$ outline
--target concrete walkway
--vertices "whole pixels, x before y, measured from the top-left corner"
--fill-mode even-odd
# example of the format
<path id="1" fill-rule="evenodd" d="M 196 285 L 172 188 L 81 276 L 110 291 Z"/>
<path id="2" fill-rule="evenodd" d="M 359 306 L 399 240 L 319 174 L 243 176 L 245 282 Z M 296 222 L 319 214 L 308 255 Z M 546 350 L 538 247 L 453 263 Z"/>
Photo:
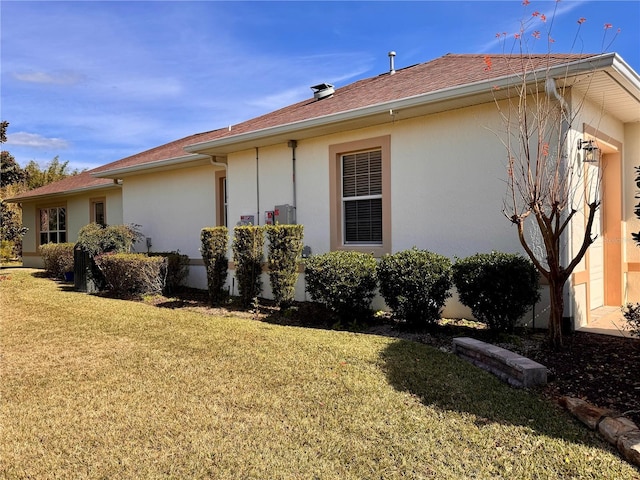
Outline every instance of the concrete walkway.
<path id="1" fill-rule="evenodd" d="M 591 320 L 588 325 L 578 328 L 577 331 L 615 336 L 632 337 L 631 333 L 625 329 L 626 321 L 622 313 L 621 307 L 615 307 L 605 306 L 591 311 Z"/>

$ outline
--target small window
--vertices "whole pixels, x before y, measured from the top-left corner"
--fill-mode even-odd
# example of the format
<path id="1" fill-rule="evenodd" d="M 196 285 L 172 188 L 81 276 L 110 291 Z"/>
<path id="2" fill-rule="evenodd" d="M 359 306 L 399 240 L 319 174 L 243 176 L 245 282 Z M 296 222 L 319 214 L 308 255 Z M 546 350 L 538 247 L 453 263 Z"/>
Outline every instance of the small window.
<path id="1" fill-rule="evenodd" d="M 104 203 L 102 202 L 97 202 L 94 204 L 95 218 L 95 222 L 101 225 L 105 225 L 105 214 Z"/>
<path id="2" fill-rule="evenodd" d="M 106 227 L 106 206 L 104 197 L 99 199 L 92 199 L 91 204 L 90 221 Z"/>
<path id="3" fill-rule="evenodd" d="M 63 243 L 67 242 L 66 222 L 66 208 L 62 207 L 40 208 L 40 246 L 49 243 Z"/>
<path id="4" fill-rule="evenodd" d="M 391 147 L 390 136 L 382 136 L 329 146 L 330 204 L 330 250 L 353 250 L 371 253 L 378 257 L 391 252 Z"/>

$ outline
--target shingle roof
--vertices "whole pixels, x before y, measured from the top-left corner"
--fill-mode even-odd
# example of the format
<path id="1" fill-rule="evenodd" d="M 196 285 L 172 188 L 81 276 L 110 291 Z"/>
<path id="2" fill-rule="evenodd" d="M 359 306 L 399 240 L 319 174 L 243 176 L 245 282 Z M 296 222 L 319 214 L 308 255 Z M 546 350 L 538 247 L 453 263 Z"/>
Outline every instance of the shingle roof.
<path id="1" fill-rule="evenodd" d="M 311 98 L 241 123 L 233 126 L 229 129 L 221 129 L 199 136 L 199 143 L 329 115 L 460 86 L 522 73 L 525 67 L 521 56 L 501 55 L 449 54 L 431 61 L 397 70 L 393 75 L 386 73 L 358 81 L 340 88 L 336 88 L 333 96 L 319 101 Z M 531 55 L 526 57 L 526 72 L 558 65 L 595 56 L 591 54 L 566 54 L 548 55 Z M 486 60 L 490 59 L 491 66 L 489 69 Z"/>
<path id="2" fill-rule="evenodd" d="M 187 146 L 202 141 L 201 139 L 213 132 L 206 132 L 188 136 L 148 150 L 136 154 L 105 165 L 95 168 L 91 173 L 96 173 L 150 163 L 163 160 L 188 156 L 190 155 L 183 149 Z"/>
<path id="3" fill-rule="evenodd" d="M 317 101 L 313 97 L 227 128 L 192 135 L 102 166 L 87 172 L 23 194 L 15 199 L 59 193 L 110 184 L 113 180 L 93 178 L 92 174 L 147 164 L 168 159 L 192 156 L 183 149 L 187 146 L 330 115 L 447 89 L 522 73 L 525 66 L 521 63 L 526 60 L 526 71 L 547 68 L 595 56 L 591 54 L 574 54 L 530 55 L 526 57 L 505 55 L 448 54 L 431 61 L 396 70 L 394 75 L 387 73 L 357 81 L 336 89 L 332 97 Z"/>
<path id="4" fill-rule="evenodd" d="M 68 177 L 56 182 L 31 190 L 22 193 L 6 200 L 11 202 L 29 199 L 30 198 L 44 197 L 67 192 L 70 193 L 107 187 L 113 184 L 113 180 L 109 179 L 96 178 L 91 175 L 92 171 L 86 171 L 79 174 Z"/>

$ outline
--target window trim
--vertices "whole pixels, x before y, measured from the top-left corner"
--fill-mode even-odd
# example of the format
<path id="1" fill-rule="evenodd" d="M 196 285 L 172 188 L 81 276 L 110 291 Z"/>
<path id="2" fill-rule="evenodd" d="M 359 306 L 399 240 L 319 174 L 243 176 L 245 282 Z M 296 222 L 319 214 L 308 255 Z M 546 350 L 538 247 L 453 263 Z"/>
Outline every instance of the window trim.
<path id="1" fill-rule="evenodd" d="M 372 253 L 376 258 L 391 252 L 391 178 L 390 157 L 391 139 L 390 135 L 389 135 L 331 145 L 329 147 L 330 200 L 330 250 L 358 251 Z M 382 244 L 345 244 L 343 240 L 344 234 L 342 183 L 342 155 L 351 154 L 380 148 L 382 157 Z"/>
<path id="2" fill-rule="evenodd" d="M 104 225 L 107 225 L 107 216 L 106 201 L 106 197 L 98 197 L 90 199 L 90 223 L 96 223 L 96 213 L 95 208 L 96 204 L 101 203 L 103 204 L 104 212 Z"/>
<path id="3" fill-rule="evenodd" d="M 61 203 L 57 202 L 55 203 L 41 204 L 37 204 L 35 208 L 36 222 L 36 249 L 38 249 L 43 245 L 41 242 L 41 210 L 45 209 L 58 208 L 65 208 L 65 213 L 66 228 L 64 231 L 66 235 L 66 241 L 69 242 L 69 237 L 68 235 L 69 231 L 68 224 L 69 220 L 68 213 L 67 202 L 63 202 Z"/>
<path id="4" fill-rule="evenodd" d="M 226 170 L 220 170 L 215 172 L 216 186 L 217 190 L 216 195 L 217 204 L 216 215 L 216 226 L 227 226 L 228 218 L 228 199 L 226 179 L 227 177 Z"/>

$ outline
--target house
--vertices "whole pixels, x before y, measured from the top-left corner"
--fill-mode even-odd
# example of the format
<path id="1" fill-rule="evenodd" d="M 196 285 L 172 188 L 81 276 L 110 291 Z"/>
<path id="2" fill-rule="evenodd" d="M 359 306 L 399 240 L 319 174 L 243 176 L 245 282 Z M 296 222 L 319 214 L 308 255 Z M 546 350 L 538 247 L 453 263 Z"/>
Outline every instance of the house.
<path id="1" fill-rule="evenodd" d="M 378 256 L 418 246 L 453 258 L 489 251 L 522 252 L 514 227 L 503 215 L 506 152 L 498 137 L 503 124 L 496 108 L 510 91 L 507 87 L 520 78 L 512 57 L 497 54 L 488 65 L 486 55 L 447 55 L 428 62 L 388 72 L 338 88 L 326 83 L 313 86 L 314 97 L 239 124 L 187 137 L 10 199 L 22 203 L 24 223 L 30 229 L 23 243 L 24 265 L 39 267 L 38 246 L 45 241 L 74 240 L 79 227 L 100 217 L 108 223 L 138 223 L 148 241 L 138 249 L 158 251 L 178 250 L 191 258 L 190 286 L 206 288 L 206 277 L 199 251 L 199 234 L 202 227 L 246 222 L 265 224 L 274 212 L 305 226 L 305 242 L 314 254 L 338 249 L 366 251 Z M 617 54 L 591 55 L 530 55 L 531 75 L 526 81 L 532 84 L 538 81 L 534 72 L 546 72 L 566 87 L 564 99 L 570 107 L 580 104 L 580 117 L 568 127 L 568 157 L 578 161 L 576 142 L 594 141 L 603 154 L 597 167 L 603 179 L 600 214 L 596 220 L 598 237 L 568 283 L 566 313 L 577 327 L 584 325 L 598 308 L 640 300 L 640 250 L 631 243 L 630 232 L 640 230 L 634 214 L 634 165 L 640 164 L 640 77 Z M 445 316 L 470 315 L 454 298 L 446 305 Z M 545 323 L 547 299 L 532 310 L 536 327 Z M 570 231 L 566 248 L 568 257 L 579 246 L 578 237 Z M 296 297 L 305 299 L 304 281 L 301 277 Z"/>

